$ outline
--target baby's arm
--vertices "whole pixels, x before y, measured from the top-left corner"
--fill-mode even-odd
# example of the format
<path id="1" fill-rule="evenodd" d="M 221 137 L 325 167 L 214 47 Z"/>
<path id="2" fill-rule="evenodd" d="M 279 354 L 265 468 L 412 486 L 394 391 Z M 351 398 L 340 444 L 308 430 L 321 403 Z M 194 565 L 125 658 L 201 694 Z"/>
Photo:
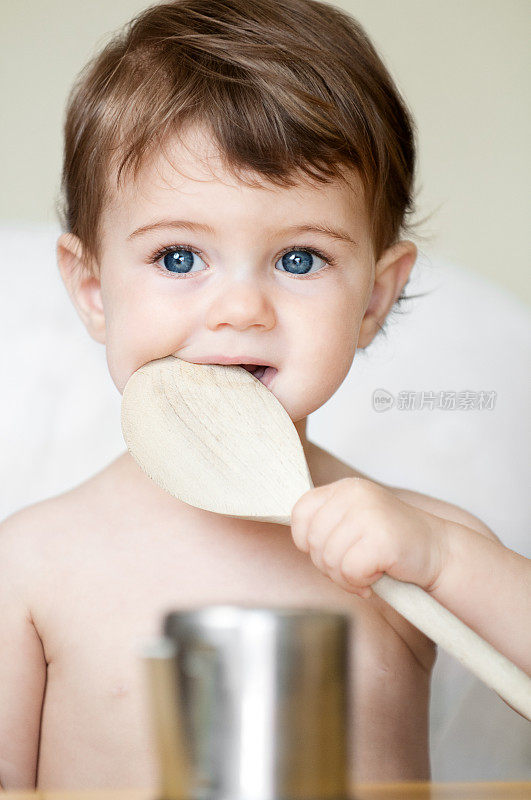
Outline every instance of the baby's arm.
<path id="1" fill-rule="evenodd" d="M 486 526 L 478 520 L 467 525 L 441 517 L 446 554 L 439 576 L 430 589 L 430 593 L 442 604 L 461 619 L 529 675 L 531 675 L 531 561 L 506 547 L 498 540 L 488 536 Z"/>
<path id="2" fill-rule="evenodd" d="M 428 586 L 420 580 L 414 582 L 426 589 L 436 599 L 523 670 L 531 676 L 531 634 L 529 624 L 531 617 L 531 561 L 503 545 L 491 529 L 471 513 L 453 504 L 408 490 L 399 490 L 400 499 L 430 514 L 430 522 L 434 523 L 434 535 L 430 536 L 430 549 L 441 548 L 442 555 L 438 577 Z"/>
<path id="3" fill-rule="evenodd" d="M 292 509 L 292 535 L 297 546 L 310 555 L 315 565 L 346 590 L 368 598 L 371 593 L 369 587 L 385 573 L 397 579 L 419 585 L 523 670 L 531 675 L 531 638 L 529 626 L 531 615 L 531 561 L 505 547 L 480 520 L 457 506 L 407 490 L 391 490 L 367 479 L 348 478 L 312 490 L 303 495 Z"/>
<path id="4" fill-rule="evenodd" d="M 37 774 L 37 763 L 41 713 L 46 677 L 46 663 L 41 641 L 32 622 L 28 599 L 31 572 L 27 567 L 31 557 L 25 533 L 28 512 L 23 511 L 9 517 L 0 524 L 0 789 L 35 789 Z"/>

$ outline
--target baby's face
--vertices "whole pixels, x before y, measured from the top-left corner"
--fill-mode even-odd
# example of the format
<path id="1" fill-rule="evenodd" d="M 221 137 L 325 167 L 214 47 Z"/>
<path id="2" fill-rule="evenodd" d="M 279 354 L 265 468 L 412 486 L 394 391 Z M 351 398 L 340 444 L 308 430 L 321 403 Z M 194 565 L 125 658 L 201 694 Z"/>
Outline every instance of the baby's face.
<path id="1" fill-rule="evenodd" d="M 269 387 L 294 421 L 300 420 L 326 402 L 342 383 L 350 368 L 373 287 L 375 270 L 359 178 L 353 177 L 352 189 L 341 183 L 311 185 L 306 178 L 291 189 L 268 185 L 252 188 L 227 176 L 206 139 L 197 134 L 186 139 L 188 150 L 178 143 L 166 149 L 172 164 L 161 153 L 142 169 L 136 182 L 129 182 L 106 210 L 103 218 L 100 280 L 93 288 L 100 296 L 104 319 L 100 341 L 105 341 L 108 364 L 113 381 L 121 393 L 132 372 L 153 359 L 173 355 L 190 362 L 214 361 L 220 356 L 237 358 L 240 363 L 265 363 L 277 368 Z M 354 243 L 321 232 L 301 229 L 306 226 L 325 226 L 348 234 Z M 363 345 L 375 334 L 367 331 Z"/>

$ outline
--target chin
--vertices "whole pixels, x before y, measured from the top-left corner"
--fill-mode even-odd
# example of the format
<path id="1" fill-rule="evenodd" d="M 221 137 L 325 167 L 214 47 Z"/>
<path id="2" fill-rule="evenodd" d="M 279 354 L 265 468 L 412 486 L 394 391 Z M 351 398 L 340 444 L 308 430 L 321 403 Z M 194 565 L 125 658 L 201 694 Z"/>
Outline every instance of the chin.
<path id="1" fill-rule="evenodd" d="M 317 392 L 317 388 L 310 394 L 307 383 L 302 380 L 292 387 L 280 387 L 275 383 L 272 385 L 271 392 L 283 407 L 293 423 L 299 422 L 304 419 L 310 414 L 326 403 L 330 396 L 329 394 L 323 397 Z"/>

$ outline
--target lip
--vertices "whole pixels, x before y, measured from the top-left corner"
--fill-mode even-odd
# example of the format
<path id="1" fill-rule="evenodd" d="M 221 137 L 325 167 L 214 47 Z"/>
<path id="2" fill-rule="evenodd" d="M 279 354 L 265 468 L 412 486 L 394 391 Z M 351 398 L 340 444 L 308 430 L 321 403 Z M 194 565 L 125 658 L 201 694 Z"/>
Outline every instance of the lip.
<path id="1" fill-rule="evenodd" d="M 235 357 L 231 357 L 220 355 L 215 355 L 206 357 L 183 358 L 179 355 L 177 357 L 190 362 L 190 363 L 205 364 L 233 365 L 250 364 L 271 367 L 275 366 L 268 362 L 264 362 L 254 356 L 247 354 L 243 354 Z"/>
<path id="2" fill-rule="evenodd" d="M 248 354 L 244 354 L 236 357 L 231 357 L 220 355 L 215 355 L 207 357 L 183 358 L 179 355 L 174 356 L 190 363 L 203 364 L 235 365 L 248 364 L 265 365 L 266 369 L 262 378 L 257 378 L 268 390 L 278 371 L 278 368 L 269 363 L 263 362 Z"/>

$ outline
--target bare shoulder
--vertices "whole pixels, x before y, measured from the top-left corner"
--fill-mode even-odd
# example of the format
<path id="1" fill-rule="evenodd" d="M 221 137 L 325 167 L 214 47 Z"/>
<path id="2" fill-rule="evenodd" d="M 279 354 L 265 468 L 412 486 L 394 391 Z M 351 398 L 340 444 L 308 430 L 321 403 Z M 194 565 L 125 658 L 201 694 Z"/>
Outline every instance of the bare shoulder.
<path id="1" fill-rule="evenodd" d="M 415 506 L 427 512 L 467 526 L 493 540 L 500 541 L 494 532 L 479 518 L 461 507 L 446 501 L 412 490 L 389 485 L 375 479 L 355 469 L 350 465 L 322 449 L 312 444 L 312 476 L 315 486 L 321 485 L 348 477 L 358 477 L 373 481 L 394 494 L 405 503 Z"/>
<path id="2" fill-rule="evenodd" d="M 0 563 L 4 566 L 18 558 L 28 569 L 36 553 L 38 540 L 43 538 L 47 532 L 52 532 L 56 529 L 58 520 L 65 505 L 62 495 L 33 503 L 14 512 L 0 521 Z"/>
<path id="3" fill-rule="evenodd" d="M 0 562 L 3 572 L 8 563 L 17 563 L 22 569 L 21 574 L 27 575 L 32 566 L 42 565 L 42 557 L 49 558 L 54 550 L 56 555 L 62 551 L 62 542 L 66 534 L 70 538 L 87 528 L 86 522 L 93 519 L 96 514 L 102 515 L 108 503 L 106 499 L 106 489 L 112 482 L 111 476 L 115 468 L 115 462 L 111 462 L 108 466 L 81 483 L 66 491 L 31 504 L 16 511 L 0 521 Z"/>
<path id="4" fill-rule="evenodd" d="M 18 596 L 26 594 L 24 588 L 27 584 L 29 563 L 32 553 L 30 532 L 33 515 L 28 508 L 17 512 L 0 521 L 0 586 L 7 591 L 12 598 Z"/>
<path id="5" fill-rule="evenodd" d="M 9 603 L 10 610 L 16 619 L 23 617 L 34 624 L 33 613 L 39 604 L 41 596 L 41 585 L 46 574 L 50 569 L 50 564 L 55 562 L 56 555 L 51 546 L 53 535 L 57 530 L 57 509 L 60 505 L 59 498 L 51 498 L 27 506 L 11 514 L 0 521 L 0 608 L 4 608 L 3 603 Z M 61 548 L 55 548 L 56 552 L 61 552 Z"/>
<path id="6" fill-rule="evenodd" d="M 496 535 L 481 519 L 459 506 L 443 500 L 411 490 L 391 486 L 387 486 L 397 497 L 410 505 L 414 505 L 421 509 L 430 513 L 468 527 L 490 539 L 500 542 L 500 539 Z"/>

